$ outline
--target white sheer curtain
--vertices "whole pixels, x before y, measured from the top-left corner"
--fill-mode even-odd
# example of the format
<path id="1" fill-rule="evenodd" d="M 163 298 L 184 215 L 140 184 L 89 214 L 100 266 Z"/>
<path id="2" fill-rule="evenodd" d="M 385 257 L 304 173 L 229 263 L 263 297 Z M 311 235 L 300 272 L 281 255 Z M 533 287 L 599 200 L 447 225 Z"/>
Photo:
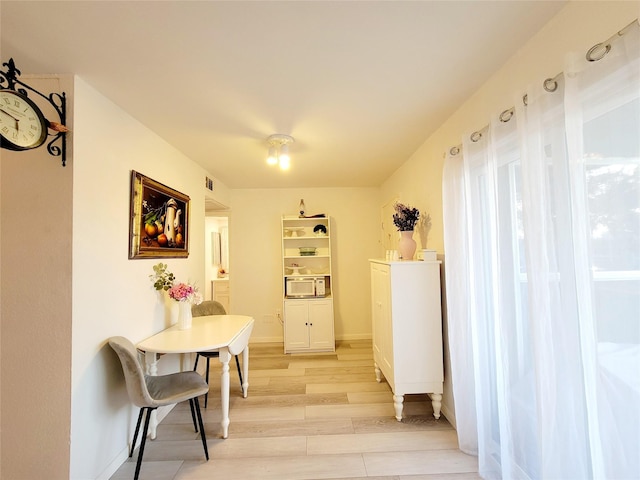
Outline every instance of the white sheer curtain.
<path id="1" fill-rule="evenodd" d="M 553 94 L 534 86 L 527 93 L 527 107 L 519 99 L 513 112 L 496 117 L 487 129 L 463 141 L 463 155 L 448 157 L 443 177 L 447 294 L 452 374 L 460 448 L 472 454 L 477 443 L 480 473 L 484 478 L 597 479 L 640 478 L 640 198 L 640 40 L 637 25 L 614 44 L 608 55 L 598 62 L 571 59 Z"/>
<path id="2" fill-rule="evenodd" d="M 448 157 L 444 167 L 443 177 L 449 181 L 443 181 L 443 216 L 448 219 L 447 228 L 444 232 L 447 256 L 447 271 L 458 272 L 465 272 L 468 266 L 467 245 L 466 241 L 467 221 L 465 213 L 464 176 L 462 157 L 458 152 Z M 474 376 L 468 374 L 474 370 L 472 350 L 468 349 L 456 349 L 456 361 L 451 363 L 452 375 L 452 385 L 455 398 L 465 399 L 465 407 L 456 412 L 456 429 L 458 433 L 459 447 L 466 454 L 478 455 L 477 429 L 476 424 L 477 420 L 474 400 L 475 396 Z M 469 307 L 468 296 L 465 292 L 469 292 L 468 276 L 463 274 L 446 276 L 446 292 L 457 292 L 455 302 L 448 302 L 448 317 L 460 320 L 448 324 L 449 338 L 462 345 L 470 345 L 472 333 L 469 318 Z M 455 342 L 450 341 L 450 346 Z"/>

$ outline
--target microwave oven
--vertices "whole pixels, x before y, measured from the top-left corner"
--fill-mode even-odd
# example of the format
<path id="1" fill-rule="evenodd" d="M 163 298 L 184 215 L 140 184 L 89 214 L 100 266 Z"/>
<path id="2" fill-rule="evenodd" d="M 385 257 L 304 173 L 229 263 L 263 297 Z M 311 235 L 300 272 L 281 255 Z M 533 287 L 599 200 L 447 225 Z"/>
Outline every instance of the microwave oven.
<path id="1" fill-rule="evenodd" d="M 323 297 L 326 295 L 325 282 L 325 278 L 305 277 L 299 278 L 287 278 L 286 283 L 286 297 L 291 298 Z"/>

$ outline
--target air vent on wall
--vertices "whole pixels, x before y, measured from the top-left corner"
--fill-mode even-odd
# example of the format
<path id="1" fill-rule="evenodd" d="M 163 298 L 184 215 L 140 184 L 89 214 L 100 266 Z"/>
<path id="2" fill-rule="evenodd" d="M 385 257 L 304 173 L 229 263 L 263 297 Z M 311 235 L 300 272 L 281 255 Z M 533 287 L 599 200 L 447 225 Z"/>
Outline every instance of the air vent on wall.
<path id="1" fill-rule="evenodd" d="M 215 190 L 214 189 L 213 183 L 213 179 L 208 178 L 210 177 L 205 177 L 205 188 L 206 188 L 211 191 Z"/>

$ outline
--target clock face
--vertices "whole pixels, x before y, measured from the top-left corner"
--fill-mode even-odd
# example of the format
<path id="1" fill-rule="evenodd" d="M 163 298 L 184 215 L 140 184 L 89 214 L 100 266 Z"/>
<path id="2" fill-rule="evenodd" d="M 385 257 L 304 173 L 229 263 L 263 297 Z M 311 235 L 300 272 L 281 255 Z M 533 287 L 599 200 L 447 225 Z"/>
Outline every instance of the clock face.
<path id="1" fill-rule="evenodd" d="M 47 123 L 43 115 L 37 105 L 24 95 L 12 90 L 0 90 L 0 134 L 2 147 L 12 150 L 25 150 L 35 148 L 43 144 L 47 136 Z"/>

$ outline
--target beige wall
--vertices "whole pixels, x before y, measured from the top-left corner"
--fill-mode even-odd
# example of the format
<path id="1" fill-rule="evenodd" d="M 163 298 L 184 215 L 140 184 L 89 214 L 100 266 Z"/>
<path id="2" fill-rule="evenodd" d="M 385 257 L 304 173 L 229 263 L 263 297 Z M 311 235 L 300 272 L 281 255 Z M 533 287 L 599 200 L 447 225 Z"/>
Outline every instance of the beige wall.
<path id="1" fill-rule="evenodd" d="M 81 79 L 77 79 L 75 93 L 74 165 L 73 258 L 73 329 L 71 463 L 71 479 L 95 478 L 122 462 L 136 412 L 131 406 L 124 390 L 119 363 L 105 342 L 111 335 L 123 335 L 138 341 L 168 326 L 171 319 L 162 296 L 151 287 L 149 276 L 157 259 L 128 259 L 130 171 L 135 170 L 190 196 L 189 257 L 185 259 L 162 259 L 179 280 L 204 284 L 204 179 L 207 174 L 204 170 L 135 120 Z M 176 370 L 177 358 L 169 354 L 160 361 L 161 370 Z M 218 191 L 224 191 L 224 186 L 217 181 Z"/>
<path id="2" fill-rule="evenodd" d="M 147 129 L 81 79 L 70 79 L 64 84 L 48 82 L 45 91 L 66 91 L 69 101 L 72 152 L 64 168 L 42 148 L 29 152 L 14 153 L 1 150 L 0 177 L 2 181 L 1 294 L 2 444 L 1 477 L 8 479 L 62 478 L 83 479 L 107 478 L 127 458 L 127 448 L 137 413 L 126 396 L 120 363 L 105 343 L 110 335 L 124 335 L 136 342 L 167 326 L 171 318 L 162 297 L 153 289 L 148 278 L 157 259 L 128 260 L 130 170 L 136 170 L 191 197 L 190 246 L 189 259 L 164 259 L 179 279 L 204 283 L 204 183 L 205 171 Z M 178 359 L 169 354 L 160 361 L 160 371 L 176 370 Z M 217 181 L 217 193 L 228 202 L 228 189 Z"/>
<path id="3" fill-rule="evenodd" d="M 0 477 L 5 479 L 68 478 L 70 466 L 71 361 L 72 353 L 71 339 L 72 207 L 73 163 L 63 168 L 59 159 L 51 156 L 42 148 L 27 152 L 12 152 L 0 149 L 0 169 L 2 206 L 0 222 L 2 232 L 0 254 L 2 267 L 0 275 L 0 313 L 2 336 L 1 360 L 2 428 L 2 449 L 0 461 Z M 24 79 L 43 91 L 59 91 L 73 89 L 70 79 Z"/>
<path id="4" fill-rule="evenodd" d="M 2 420 L 2 369 L 2 328 L 2 310 L 1 306 L 2 302 L 2 274 L 1 276 L 2 268 L 2 247 L 2 215 L 0 214 L 0 480 L 2 477 L 2 451 L 3 453 L 2 444 L 2 436 L 1 432 Z M 2 185 L 2 154 L 0 150 L 0 189 Z M 2 201 L 1 188 L 0 190 L 0 213 L 2 211 Z"/>
<path id="5" fill-rule="evenodd" d="M 604 40 L 637 18 L 640 12 L 640 2 L 619 2 L 611 1 L 591 2 L 575 1 L 570 3 L 525 45 L 438 129 L 382 186 L 381 198 L 385 200 L 400 192 L 400 199 L 413 204 L 421 210 L 431 214 L 433 226 L 430 233 L 428 246 L 437 250 L 443 260 L 446 255 L 444 251 L 442 209 L 442 173 L 445 153 L 453 146 L 461 144 L 463 134 L 467 135 L 487 125 L 491 117 L 514 105 L 514 101 L 521 97 L 527 85 L 533 82 L 541 82 L 562 72 L 565 55 L 569 52 L 585 53 L 591 46 Z M 445 393 L 443 401 L 443 411 L 447 418 L 453 418 L 453 403 L 450 379 L 448 375 L 448 345 L 445 334 Z M 496 42 L 509 41 L 496 35 Z"/>
<path id="6" fill-rule="evenodd" d="M 232 313 L 250 314 L 257 320 L 252 337 L 254 341 L 282 341 L 283 333 L 282 326 L 276 317 L 276 311 L 282 308 L 281 215 L 296 215 L 300 198 L 304 198 L 308 214 L 324 213 L 332 218 L 331 228 L 333 259 L 332 264 L 336 337 L 340 339 L 371 338 L 368 258 L 379 256 L 382 251 L 378 241 L 380 234 L 378 188 L 314 188 L 310 189 L 258 189 L 234 190 L 232 196 L 232 209 L 229 215 L 230 255 L 231 274 L 230 279 Z"/>

